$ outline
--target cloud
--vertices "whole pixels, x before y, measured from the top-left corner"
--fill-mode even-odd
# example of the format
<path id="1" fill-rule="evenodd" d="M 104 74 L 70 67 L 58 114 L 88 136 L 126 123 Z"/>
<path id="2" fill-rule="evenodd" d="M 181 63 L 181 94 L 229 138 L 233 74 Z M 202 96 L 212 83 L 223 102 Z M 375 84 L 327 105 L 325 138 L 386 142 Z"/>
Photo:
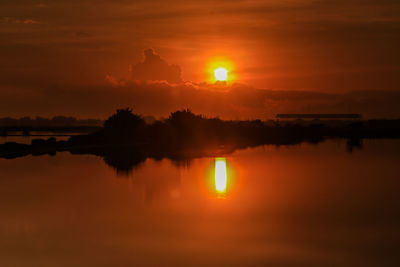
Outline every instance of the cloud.
<path id="1" fill-rule="evenodd" d="M 71 81 L 66 82 L 48 78 L 44 79 L 24 71 L 20 76 L 12 76 L 6 75 L 0 76 L 0 105 L 1 109 L 0 116 L 53 116 L 57 114 L 79 117 L 105 118 L 111 114 L 115 109 L 123 107 L 132 107 L 134 111 L 143 115 L 152 115 L 158 117 L 167 117 L 170 112 L 184 108 L 189 108 L 193 111 L 208 116 L 218 116 L 224 119 L 267 119 L 274 118 L 277 113 L 361 113 L 366 118 L 399 118 L 400 114 L 400 91 L 355 91 L 344 93 L 329 93 L 320 91 L 278 90 L 271 90 L 259 89 L 243 84 L 216 84 L 189 82 L 183 82 L 179 75 L 175 74 L 179 79 L 167 79 L 161 76 L 158 71 L 150 77 L 139 79 L 134 77 L 122 78 L 106 75 L 102 81 L 98 80 L 96 84 Z M 132 67 L 132 76 L 134 71 L 143 71 L 157 70 L 154 65 L 161 64 L 161 70 L 170 69 L 170 65 L 152 50 L 146 50 L 145 59 Z M 145 64 L 150 64 L 151 68 Z"/>
<path id="2" fill-rule="evenodd" d="M 400 98 L 400 91 L 383 91 L 374 90 L 352 91 L 345 93 L 334 93 L 306 90 L 273 90 L 259 89 L 241 83 L 227 84 L 216 83 L 212 84 L 204 82 L 198 83 L 191 81 L 182 82 L 179 74 L 179 79 L 167 79 L 160 74 L 172 67 L 151 49 L 144 50 L 145 60 L 132 67 L 132 78 L 125 79 L 107 75 L 105 79 L 109 87 L 114 88 L 110 90 L 103 88 L 100 94 L 93 92 L 93 94 L 102 95 L 107 101 L 107 106 L 114 102 L 115 108 L 122 106 L 132 106 L 136 112 L 148 115 L 161 116 L 167 116 L 170 112 L 183 108 L 189 108 L 195 112 L 210 116 L 218 116 L 225 119 L 273 119 L 277 113 L 361 113 L 366 118 L 396 118 L 400 116 L 400 109 L 396 106 Z M 158 63 L 162 66 L 155 67 Z M 143 77 L 138 76 L 141 72 Z"/>
<path id="3" fill-rule="evenodd" d="M 342 94 L 307 91 L 290 91 L 257 89 L 241 84 L 234 84 L 226 86 L 204 83 L 200 84 L 190 83 L 172 84 L 165 82 L 149 81 L 145 82 L 133 81 L 121 81 L 108 77 L 111 81 L 109 85 L 101 86 L 61 85 L 49 86 L 40 92 L 21 98 L 21 92 L 15 92 L 2 96 L 2 110 L 15 110 L 18 105 L 18 114 L 7 112 L 0 116 L 18 116 L 31 115 L 52 116 L 56 113 L 70 116 L 100 118 L 107 118 L 115 109 L 123 107 L 132 107 L 134 111 L 143 115 L 152 115 L 158 117 L 166 117 L 173 111 L 184 108 L 190 108 L 193 112 L 203 114 L 207 116 L 218 116 L 224 119 L 273 119 L 277 113 L 361 113 L 364 118 L 399 118 L 400 112 L 398 105 L 400 101 L 400 92 L 380 91 L 356 91 Z"/>
<path id="4" fill-rule="evenodd" d="M 8 77 L 25 75 L 27 69 L 36 76 L 53 77 L 58 80 L 78 82 L 97 81 L 111 70 L 116 73 L 121 71 L 120 66 L 129 65 L 127 55 L 140 53 L 141 48 L 150 46 L 161 47 L 167 54 L 169 63 L 178 63 L 184 70 L 183 78 L 198 81 L 203 78 L 202 72 L 207 60 L 215 56 L 225 57 L 235 62 L 240 79 L 255 86 L 279 89 L 301 90 L 305 89 L 336 92 L 369 89 L 383 89 L 398 90 L 400 79 L 400 49 L 399 27 L 400 23 L 400 2 L 396 0 L 329 0 L 325 1 L 295 0 L 288 1 L 208 0 L 201 1 L 187 0 L 156 1 L 102 0 L 57 0 L 52 1 L 38 0 L 3 0 L 0 6 L 0 15 L 20 20 L 29 19 L 48 24 L 48 28 L 32 24 L 0 23 L 0 62 L 3 67 L 1 76 Z M 36 3 L 48 3 L 49 8 L 38 9 Z M 43 54 L 32 50 L 44 50 Z M 153 79 L 162 79 L 154 74 Z M 136 15 L 132 20 L 132 9 Z M 93 35 L 90 39 L 85 33 Z M 343 73 L 350 69 L 352 73 Z"/>
<path id="5" fill-rule="evenodd" d="M 131 66 L 131 77 L 133 80 L 144 81 L 166 81 L 170 83 L 182 83 L 181 72 L 181 68 L 177 65 L 171 65 L 169 64 L 151 49 L 145 49 L 144 52 L 144 60 L 141 62 Z"/>
<path id="6" fill-rule="evenodd" d="M 0 19 L 0 23 L 5 23 L 22 24 L 41 24 L 40 22 L 32 19 L 18 19 L 11 17 L 4 17 Z"/>
<path id="7" fill-rule="evenodd" d="M 75 32 L 75 35 L 78 37 L 92 37 L 93 35 L 87 32 L 82 31 L 79 31 Z"/>
<path id="8" fill-rule="evenodd" d="M 49 5 L 45 3 L 39 3 L 35 6 L 41 8 L 45 8 L 49 7 Z"/>

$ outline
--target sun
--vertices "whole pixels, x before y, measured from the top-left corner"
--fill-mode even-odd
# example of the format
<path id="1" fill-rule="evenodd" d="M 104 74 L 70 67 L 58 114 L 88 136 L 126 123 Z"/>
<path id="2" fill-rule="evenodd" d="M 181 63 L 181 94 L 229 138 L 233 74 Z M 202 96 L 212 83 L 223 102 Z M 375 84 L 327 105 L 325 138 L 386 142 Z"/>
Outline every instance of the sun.
<path id="1" fill-rule="evenodd" d="M 232 60 L 224 57 L 211 57 L 207 62 L 204 69 L 205 77 L 209 83 L 217 83 L 222 89 L 226 85 L 230 84 L 237 81 L 237 70 L 235 65 Z"/>
<path id="2" fill-rule="evenodd" d="M 228 70 L 226 68 L 220 67 L 214 70 L 214 74 L 216 81 L 227 81 L 228 77 Z"/>

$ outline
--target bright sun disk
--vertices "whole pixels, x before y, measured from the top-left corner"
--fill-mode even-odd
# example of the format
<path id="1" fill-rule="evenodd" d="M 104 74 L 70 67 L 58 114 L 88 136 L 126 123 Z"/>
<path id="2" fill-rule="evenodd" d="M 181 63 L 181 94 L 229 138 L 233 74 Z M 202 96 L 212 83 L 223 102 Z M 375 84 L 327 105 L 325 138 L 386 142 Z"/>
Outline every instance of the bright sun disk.
<path id="1" fill-rule="evenodd" d="M 226 81 L 228 77 L 228 70 L 222 67 L 220 67 L 214 70 L 215 79 L 218 81 Z"/>

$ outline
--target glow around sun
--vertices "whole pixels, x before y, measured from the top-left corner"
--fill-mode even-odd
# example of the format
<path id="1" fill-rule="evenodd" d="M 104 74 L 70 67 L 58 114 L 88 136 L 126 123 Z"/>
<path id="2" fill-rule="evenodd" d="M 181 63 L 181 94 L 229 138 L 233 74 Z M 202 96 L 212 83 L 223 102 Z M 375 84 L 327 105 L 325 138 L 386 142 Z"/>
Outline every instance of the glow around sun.
<path id="1" fill-rule="evenodd" d="M 231 60 L 224 58 L 211 58 L 208 62 L 205 69 L 206 76 L 207 81 L 212 82 L 210 83 L 220 82 L 224 82 L 228 83 L 228 84 L 236 81 L 237 77 L 236 73 L 237 73 L 235 66 Z"/>
<path id="2" fill-rule="evenodd" d="M 228 70 L 226 68 L 220 67 L 214 70 L 214 74 L 216 81 L 227 81 L 228 77 Z"/>

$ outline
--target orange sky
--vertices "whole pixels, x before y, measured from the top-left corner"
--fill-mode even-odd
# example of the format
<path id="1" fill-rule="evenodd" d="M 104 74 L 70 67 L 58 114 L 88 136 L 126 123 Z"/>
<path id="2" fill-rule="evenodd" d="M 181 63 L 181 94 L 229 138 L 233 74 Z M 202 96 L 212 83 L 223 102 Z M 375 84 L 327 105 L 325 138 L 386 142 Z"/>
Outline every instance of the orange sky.
<path id="1" fill-rule="evenodd" d="M 90 100 L 105 90 L 111 81 L 128 80 L 136 76 L 133 67 L 143 60 L 143 50 L 151 48 L 169 64 L 180 67 L 182 82 L 198 84 L 208 80 L 207 67 L 212 58 L 223 58 L 234 63 L 236 81 L 250 88 L 284 91 L 313 91 L 325 94 L 346 94 L 351 91 L 400 91 L 400 3 L 395 0 L 330 0 L 322 1 L 298 0 L 278 1 L 206 0 L 200 1 L 180 0 L 166 1 L 124 0 L 102 1 L 54 0 L 50 1 L 18 0 L 3 0 L 0 9 L 0 98 L 1 116 L 68 114 L 78 116 L 92 116 L 103 117 L 113 109 L 129 103 L 115 101 L 112 105 L 104 106 L 104 111 Z M 316 103 L 312 102 L 298 107 L 298 111 L 305 111 Z M 141 102 L 150 103 L 154 95 L 142 95 Z M 187 98 L 180 98 L 178 106 L 188 106 Z M 63 102 L 62 94 L 68 94 L 73 103 Z M 392 116 L 400 113 L 395 108 L 385 111 Z M 292 110 L 295 105 L 284 102 L 276 106 L 285 105 Z M 261 110 L 253 113 L 249 110 L 247 116 L 263 114 Z M 107 91 L 101 98 L 105 98 L 114 92 Z M 163 115 L 168 111 L 163 111 L 153 115 Z M 152 113 L 148 109 L 138 111 Z M 152 75 L 143 74 L 153 80 Z M 95 87 L 102 88 L 96 93 Z M 116 90 L 112 85 L 109 90 Z"/>

